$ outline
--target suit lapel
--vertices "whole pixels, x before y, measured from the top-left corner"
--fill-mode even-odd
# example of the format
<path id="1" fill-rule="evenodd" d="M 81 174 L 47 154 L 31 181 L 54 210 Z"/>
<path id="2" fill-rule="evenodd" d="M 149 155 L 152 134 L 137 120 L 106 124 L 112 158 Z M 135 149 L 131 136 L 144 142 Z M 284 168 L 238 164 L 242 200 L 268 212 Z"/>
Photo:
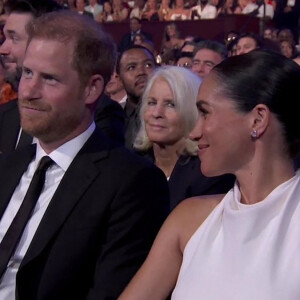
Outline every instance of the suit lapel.
<path id="1" fill-rule="evenodd" d="M 22 266 L 24 265 L 37 256 L 38 256 L 47 244 L 60 229 L 72 211 L 77 202 L 81 200 L 85 192 L 100 173 L 101 169 L 97 165 L 97 161 L 104 159 L 108 155 L 108 151 L 104 145 L 105 143 L 101 136 L 102 143 L 94 133 L 77 155 L 66 172 L 55 193 L 44 215 L 27 252 L 22 262 Z"/>
<path id="2" fill-rule="evenodd" d="M 20 151 L 13 151 L 9 158 L 7 160 L 6 156 L 1 157 L 3 160 L 0 167 L 5 165 L 5 172 L 0 172 L 0 182 L 3 184 L 0 190 L 0 220 L 4 212 L 23 174 L 27 169 L 29 164 L 32 160 L 35 154 L 36 149 L 36 145 L 30 145 L 25 147 Z"/>

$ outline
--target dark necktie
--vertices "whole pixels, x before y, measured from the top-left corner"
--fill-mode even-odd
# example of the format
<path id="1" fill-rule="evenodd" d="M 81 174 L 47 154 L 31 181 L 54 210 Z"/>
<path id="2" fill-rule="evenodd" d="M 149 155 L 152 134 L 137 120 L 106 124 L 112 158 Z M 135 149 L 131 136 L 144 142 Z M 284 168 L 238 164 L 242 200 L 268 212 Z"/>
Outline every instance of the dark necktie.
<path id="1" fill-rule="evenodd" d="M 0 279 L 7 268 L 7 265 L 17 246 L 22 235 L 24 229 L 30 217 L 38 199 L 43 188 L 45 180 L 45 175 L 47 170 L 53 162 L 51 158 L 45 155 L 41 160 L 38 167 L 35 172 L 32 179 L 29 187 L 22 203 L 16 215 L 7 231 L 2 240 L 0 244 Z"/>

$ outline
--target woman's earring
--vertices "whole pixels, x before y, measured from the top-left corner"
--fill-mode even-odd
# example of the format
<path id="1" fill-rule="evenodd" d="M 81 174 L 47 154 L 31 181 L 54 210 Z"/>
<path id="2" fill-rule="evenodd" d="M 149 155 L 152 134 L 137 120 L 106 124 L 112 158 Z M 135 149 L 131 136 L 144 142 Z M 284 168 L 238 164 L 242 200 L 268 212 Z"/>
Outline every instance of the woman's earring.
<path id="1" fill-rule="evenodd" d="M 258 136 L 258 134 L 257 130 L 253 130 L 251 133 L 251 137 L 253 138 L 257 138 Z"/>

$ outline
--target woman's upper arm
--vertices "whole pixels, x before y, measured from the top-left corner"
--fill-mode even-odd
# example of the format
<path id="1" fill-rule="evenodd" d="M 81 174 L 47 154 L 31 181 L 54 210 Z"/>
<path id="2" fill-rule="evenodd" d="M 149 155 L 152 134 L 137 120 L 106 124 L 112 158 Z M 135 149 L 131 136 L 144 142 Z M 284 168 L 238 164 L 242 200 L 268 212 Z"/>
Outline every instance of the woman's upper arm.
<path id="1" fill-rule="evenodd" d="M 165 222 L 159 232 L 154 242 L 150 252 L 145 262 L 121 295 L 119 300 L 159 300 L 166 299 L 170 294 L 175 286 L 179 272 L 181 266 L 184 248 L 191 237 L 197 229 L 220 201 L 223 196 L 215 196 L 196 197 L 183 201 L 174 209 Z"/>
<path id="2" fill-rule="evenodd" d="M 136 299 L 143 300 L 158 300 L 166 298 L 174 288 L 182 261 L 182 253 L 180 249 L 179 240 L 178 224 L 179 222 L 180 214 L 172 212 L 163 225 L 156 238 L 149 254 L 145 262 L 121 295 L 119 300 L 132 300 Z"/>

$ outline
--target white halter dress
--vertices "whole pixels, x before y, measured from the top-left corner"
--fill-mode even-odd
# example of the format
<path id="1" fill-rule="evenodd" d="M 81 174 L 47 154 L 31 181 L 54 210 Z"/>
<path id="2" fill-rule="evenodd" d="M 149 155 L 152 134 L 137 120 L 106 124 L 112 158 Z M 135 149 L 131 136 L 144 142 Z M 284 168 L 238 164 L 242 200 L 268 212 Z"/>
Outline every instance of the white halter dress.
<path id="1" fill-rule="evenodd" d="M 184 251 L 183 261 L 177 283 L 172 295 L 172 300 L 300 300 L 300 170 L 296 175 L 276 188 L 262 201 L 253 205 L 245 205 L 240 203 L 241 196 L 237 184 L 228 192 L 224 198 L 192 236 Z"/>

